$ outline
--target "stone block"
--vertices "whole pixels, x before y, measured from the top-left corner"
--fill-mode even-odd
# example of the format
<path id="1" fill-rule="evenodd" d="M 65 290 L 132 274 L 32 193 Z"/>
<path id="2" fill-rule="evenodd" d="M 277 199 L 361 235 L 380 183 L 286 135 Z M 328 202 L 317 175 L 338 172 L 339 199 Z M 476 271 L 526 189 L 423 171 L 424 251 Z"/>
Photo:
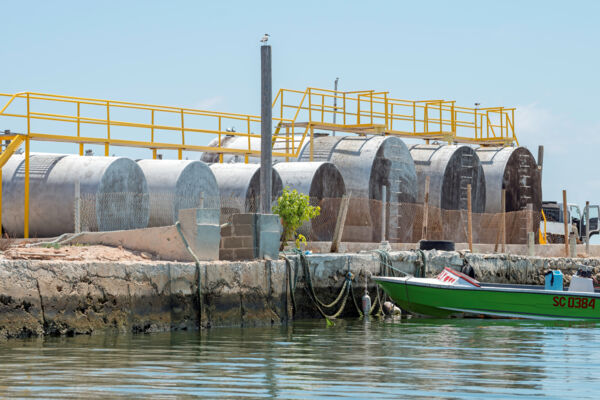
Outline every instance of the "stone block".
<path id="1" fill-rule="evenodd" d="M 237 260 L 252 260 L 256 258 L 256 253 L 254 248 L 240 248 L 234 250 L 235 258 Z"/>
<path id="2" fill-rule="evenodd" d="M 233 227 L 233 230 L 236 236 L 253 236 L 255 233 L 255 229 L 254 225 L 248 224 L 238 224 Z"/>
<path id="3" fill-rule="evenodd" d="M 221 236 L 222 238 L 225 237 L 233 236 L 233 225 L 229 223 L 230 224 L 227 224 L 221 225 Z"/>
<path id="4" fill-rule="evenodd" d="M 250 225 L 254 225 L 255 223 L 255 215 L 257 214 L 249 213 L 245 213 L 241 214 L 233 214 L 232 219 L 233 224 L 236 225 L 246 224 Z"/>
<path id="5" fill-rule="evenodd" d="M 219 259 L 222 260 L 234 260 L 235 258 L 235 253 L 234 249 L 229 249 L 221 248 L 219 251 Z"/>
<path id="6" fill-rule="evenodd" d="M 253 236 L 233 236 L 231 237 L 227 237 L 222 240 L 222 247 L 231 249 L 240 248 L 254 248 L 255 241 Z"/>

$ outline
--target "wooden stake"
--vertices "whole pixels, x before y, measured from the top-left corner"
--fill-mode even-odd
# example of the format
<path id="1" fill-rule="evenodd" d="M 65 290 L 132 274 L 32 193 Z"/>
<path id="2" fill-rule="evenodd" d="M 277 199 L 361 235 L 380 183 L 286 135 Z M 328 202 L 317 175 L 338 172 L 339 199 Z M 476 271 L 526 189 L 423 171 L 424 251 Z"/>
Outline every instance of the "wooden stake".
<path id="1" fill-rule="evenodd" d="M 502 229 L 498 229 L 497 232 L 495 244 L 494 248 L 494 252 L 495 254 L 498 250 L 500 240 L 501 230 Z"/>
<path id="2" fill-rule="evenodd" d="M 333 253 L 338 252 L 339 247 L 342 237 L 349 204 L 350 197 L 350 193 L 343 196 L 341 202 L 340 209 L 339 209 L 335 228 L 330 251 Z"/>
<path id="3" fill-rule="evenodd" d="M 501 208 L 502 216 L 501 221 L 502 243 L 502 252 L 505 253 L 506 251 L 506 190 L 502 188 L 501 201 Z"/>
<path id="4" fill-rule="evenodd" d="M 471 184 L 467 184 L 467 202 L 468 224 L 468 237 L 469 249 L 472 254 L 473 251 L 472 230 L 472 211 L 471 190 L 472 192 Z"/>
<path id="5" fill-rule="evenodd" d="M 567 207 L 568 209 L 567 200 L 567 194 L 566 190 L 563 190 L 563 211 L 564 229 L 564 233 L 565 253 L 565 257 L 569 257 L 569 237 L 568 220 L 568 216 Z"/>
<path id="6" fill-rule="evenodd" d="M 428 210 L 429 192 L 430 180 L 430 176 L 426 176 L 425 183 L 424 203 L 423 210 L 423 216 L 422 237 L 421 235 L 422 240 L 427 240 L 428 216 Z"/>
<path id="7" fill-rule="evenodd" d="M 525 242 L 528 246 L 528 252 L 529 256 L 535 256 L 535 237 L 533 229 L 533 203 L 528 203 L 525 208 L 526 212 L 526 235 Z"/>

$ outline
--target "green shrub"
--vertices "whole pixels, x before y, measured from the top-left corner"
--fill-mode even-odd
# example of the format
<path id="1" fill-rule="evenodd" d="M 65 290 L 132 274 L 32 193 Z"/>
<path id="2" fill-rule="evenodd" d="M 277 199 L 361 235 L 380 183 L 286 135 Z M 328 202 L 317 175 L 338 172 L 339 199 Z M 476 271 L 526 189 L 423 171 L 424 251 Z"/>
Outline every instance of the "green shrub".
<path id="1" fill-rule="evenodd" d="M 314 218 L 320 214 L 320 207 L 310 205 L 308 196 L 286 187 L 273 208 L 273 213 L 279 215 L 282 221 L 283 227 L 282 241 L 281 250 L 287 245 L 287 240 L 295 239 L 296 247 L 300 249 L 300 243 L 306 243 L 306 238 L 302 235 L 297 233 L 297 229 L 301 227 L 306 222 Z"/>

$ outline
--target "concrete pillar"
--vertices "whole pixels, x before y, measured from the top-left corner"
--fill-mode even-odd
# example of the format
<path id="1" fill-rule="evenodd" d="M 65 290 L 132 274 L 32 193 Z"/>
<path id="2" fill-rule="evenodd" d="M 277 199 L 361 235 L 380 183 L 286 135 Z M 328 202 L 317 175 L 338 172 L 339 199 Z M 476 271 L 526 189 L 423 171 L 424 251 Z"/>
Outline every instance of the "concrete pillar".
<path id="1" fill-rule="evenodd" d="M 260 204 L 261 202 L 260 212 L 264 214 L 271 214 L 271 207 L 272 151 L 272 93 L 271 70 L 271 46 L 264 44 L 261 48 L 261 158 L 260 181 Z"/>

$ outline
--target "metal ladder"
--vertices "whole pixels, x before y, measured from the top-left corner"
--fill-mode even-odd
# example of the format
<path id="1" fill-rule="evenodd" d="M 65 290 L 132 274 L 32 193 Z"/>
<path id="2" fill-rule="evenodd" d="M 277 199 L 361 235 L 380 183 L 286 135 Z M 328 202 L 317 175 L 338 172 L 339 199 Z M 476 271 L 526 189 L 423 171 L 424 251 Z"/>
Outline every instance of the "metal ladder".
<path id="1" fill-rule="evenodd" d="M 518 175 L 518 183 L 519 205 L 518 203 L 519 210 L 527 210 L 527 204 L 531 203 L 532 199 L 532 188 L 530 184 L 531 172 L 531 167 L 528 162 L 529 159 L 526 154 L 519 154 Z M 522 243 L 527 243 L 527 233 L 531 227 L 527 227 L 527 217 L 526 213 L 522 213 L 519 226 L 519 238 Z"/>
<path id="2" fill-rule="evenodd" d="M 467 189 L 468 185 L 473 183 L 473 155 L 468 153 L 463 153 L 461 156 L 461 163 L 460 174 L 461 172 L 459 187 L 459 210 L 466 210 L 468 205 L 467 193 Z"/>

